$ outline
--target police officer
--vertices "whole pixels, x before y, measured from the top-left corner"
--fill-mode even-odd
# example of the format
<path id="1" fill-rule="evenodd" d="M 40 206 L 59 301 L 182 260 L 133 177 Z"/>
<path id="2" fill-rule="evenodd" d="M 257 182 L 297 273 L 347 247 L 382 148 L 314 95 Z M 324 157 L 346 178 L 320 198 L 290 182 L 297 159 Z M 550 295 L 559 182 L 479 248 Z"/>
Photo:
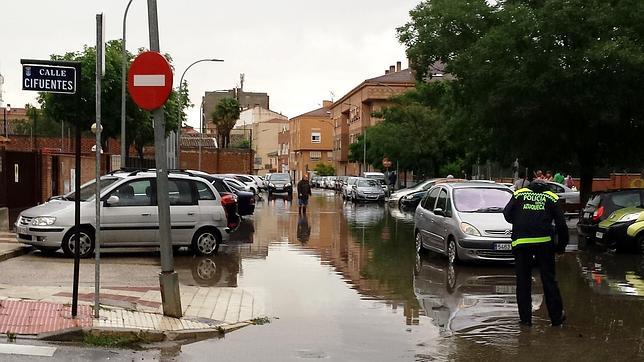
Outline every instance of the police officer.
<path id="1" fill-rule="evenodd" d="M 549 190 L 546 183 L 540 180 L 534 180 L 528 187 L 517 190 L 504 209 L 504 218 L 513 225 L 512 236 L 512 248 L 515 259 L 515 268 L 517 288 L 516 293 L 520 319 L 520 324 L 528 326 L 532 324 L 532 310 L 531 293 L 532 267 L 534 258 L 539 268 L 549 316 L 553 326 L 559 326 L 564 322 L 565 318 L 562 301 L 555 274 L 555 253 L 563 254 L 569 239 L 567 227 L 563 212 L 557 203 L 559 197 Z M 556 230 L 557 238 L 556 244 L 554 237 Z M 552 226 L 553 220 L 555 224 L 554 230 Z"/>

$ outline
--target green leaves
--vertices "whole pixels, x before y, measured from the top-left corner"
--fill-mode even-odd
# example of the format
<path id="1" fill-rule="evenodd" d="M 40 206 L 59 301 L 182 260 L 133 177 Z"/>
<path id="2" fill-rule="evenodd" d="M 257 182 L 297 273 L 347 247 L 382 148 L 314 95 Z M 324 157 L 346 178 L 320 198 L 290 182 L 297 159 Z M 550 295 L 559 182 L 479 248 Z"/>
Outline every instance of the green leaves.
<path id="1" fill-rule="evenodd" d="M 215 109 L 212 114 L 213 122 L 217 130 L 217 133 L 220 138 L 220 143 L 221 147 L 226 148 L 229 146 L 230 140 L 230 132 L 239 118 L 240 116 L 240 104 L 235 98 L 229 97 L 225 97 L 220 100 L 215 107 Z"/>

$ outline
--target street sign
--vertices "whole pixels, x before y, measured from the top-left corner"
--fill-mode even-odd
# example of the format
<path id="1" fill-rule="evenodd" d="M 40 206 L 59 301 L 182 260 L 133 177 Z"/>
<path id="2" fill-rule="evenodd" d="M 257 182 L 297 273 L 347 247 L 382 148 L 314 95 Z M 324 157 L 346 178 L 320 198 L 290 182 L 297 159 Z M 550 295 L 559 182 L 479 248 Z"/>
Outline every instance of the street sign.
<path id="1" fill-rule="evenodd" d="M 154 110 L 163 106 L 169 97 L 172 88 L 173 80 L 173 74 L 169 64 L 165 58 L 158 52 L 148 51 L 138 55 L 132 63 L 128 73 L 128 88 L 130 95 L 136 104 L 140 107 L 147 110 Z"/>
<path id="2" fill-rule="evenodd" d="M 75 94 L 77 89 L 77 72 L 75 67 L 71 66 L 36 64 L 26 64 L 22 63 L 23 73 L 22 89 L 26 90 L 52 93 Z"/>

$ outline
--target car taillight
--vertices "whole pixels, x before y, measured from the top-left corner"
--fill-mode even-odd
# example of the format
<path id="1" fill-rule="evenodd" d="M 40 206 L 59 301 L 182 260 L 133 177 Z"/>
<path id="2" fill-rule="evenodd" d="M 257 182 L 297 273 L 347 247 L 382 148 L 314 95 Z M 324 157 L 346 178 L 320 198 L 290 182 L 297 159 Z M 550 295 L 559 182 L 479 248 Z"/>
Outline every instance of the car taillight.
<path id="1" fill-rule="evenodd" d="M 223 195 L 221 199 L 221 204 L 225 206 L 235 204 L 236 201 L 234 195 L 230 194 L 225 194 L 227 195 Z"/>
<path id="2" fill-rule="evenodd" d="M 600 206 L 593 214 L 592 219 L 594 221 L 599 221 L 599 220 L 604 213 L 605 209 L 604 210 L 604 206 Z"/>

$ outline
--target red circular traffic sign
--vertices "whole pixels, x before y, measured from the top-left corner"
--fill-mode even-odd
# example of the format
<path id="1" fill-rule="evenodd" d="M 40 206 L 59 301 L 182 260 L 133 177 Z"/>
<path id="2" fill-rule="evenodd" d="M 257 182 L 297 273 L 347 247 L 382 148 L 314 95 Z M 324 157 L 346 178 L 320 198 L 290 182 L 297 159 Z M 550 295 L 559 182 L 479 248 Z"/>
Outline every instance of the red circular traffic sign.
<path id="1" fill-rule="evenodd" d="M 148 51 L 140 54 L 135 58 L 130 67 L 128 75 L 128 89 L 133 100 L 140 107 L 147 110 L 153 110 L 159 108 L 164 105 L 168 98 L 172 89 L 173 79 L 173 74 L 170 66 L 167 60 L 160 53 Z"/>

